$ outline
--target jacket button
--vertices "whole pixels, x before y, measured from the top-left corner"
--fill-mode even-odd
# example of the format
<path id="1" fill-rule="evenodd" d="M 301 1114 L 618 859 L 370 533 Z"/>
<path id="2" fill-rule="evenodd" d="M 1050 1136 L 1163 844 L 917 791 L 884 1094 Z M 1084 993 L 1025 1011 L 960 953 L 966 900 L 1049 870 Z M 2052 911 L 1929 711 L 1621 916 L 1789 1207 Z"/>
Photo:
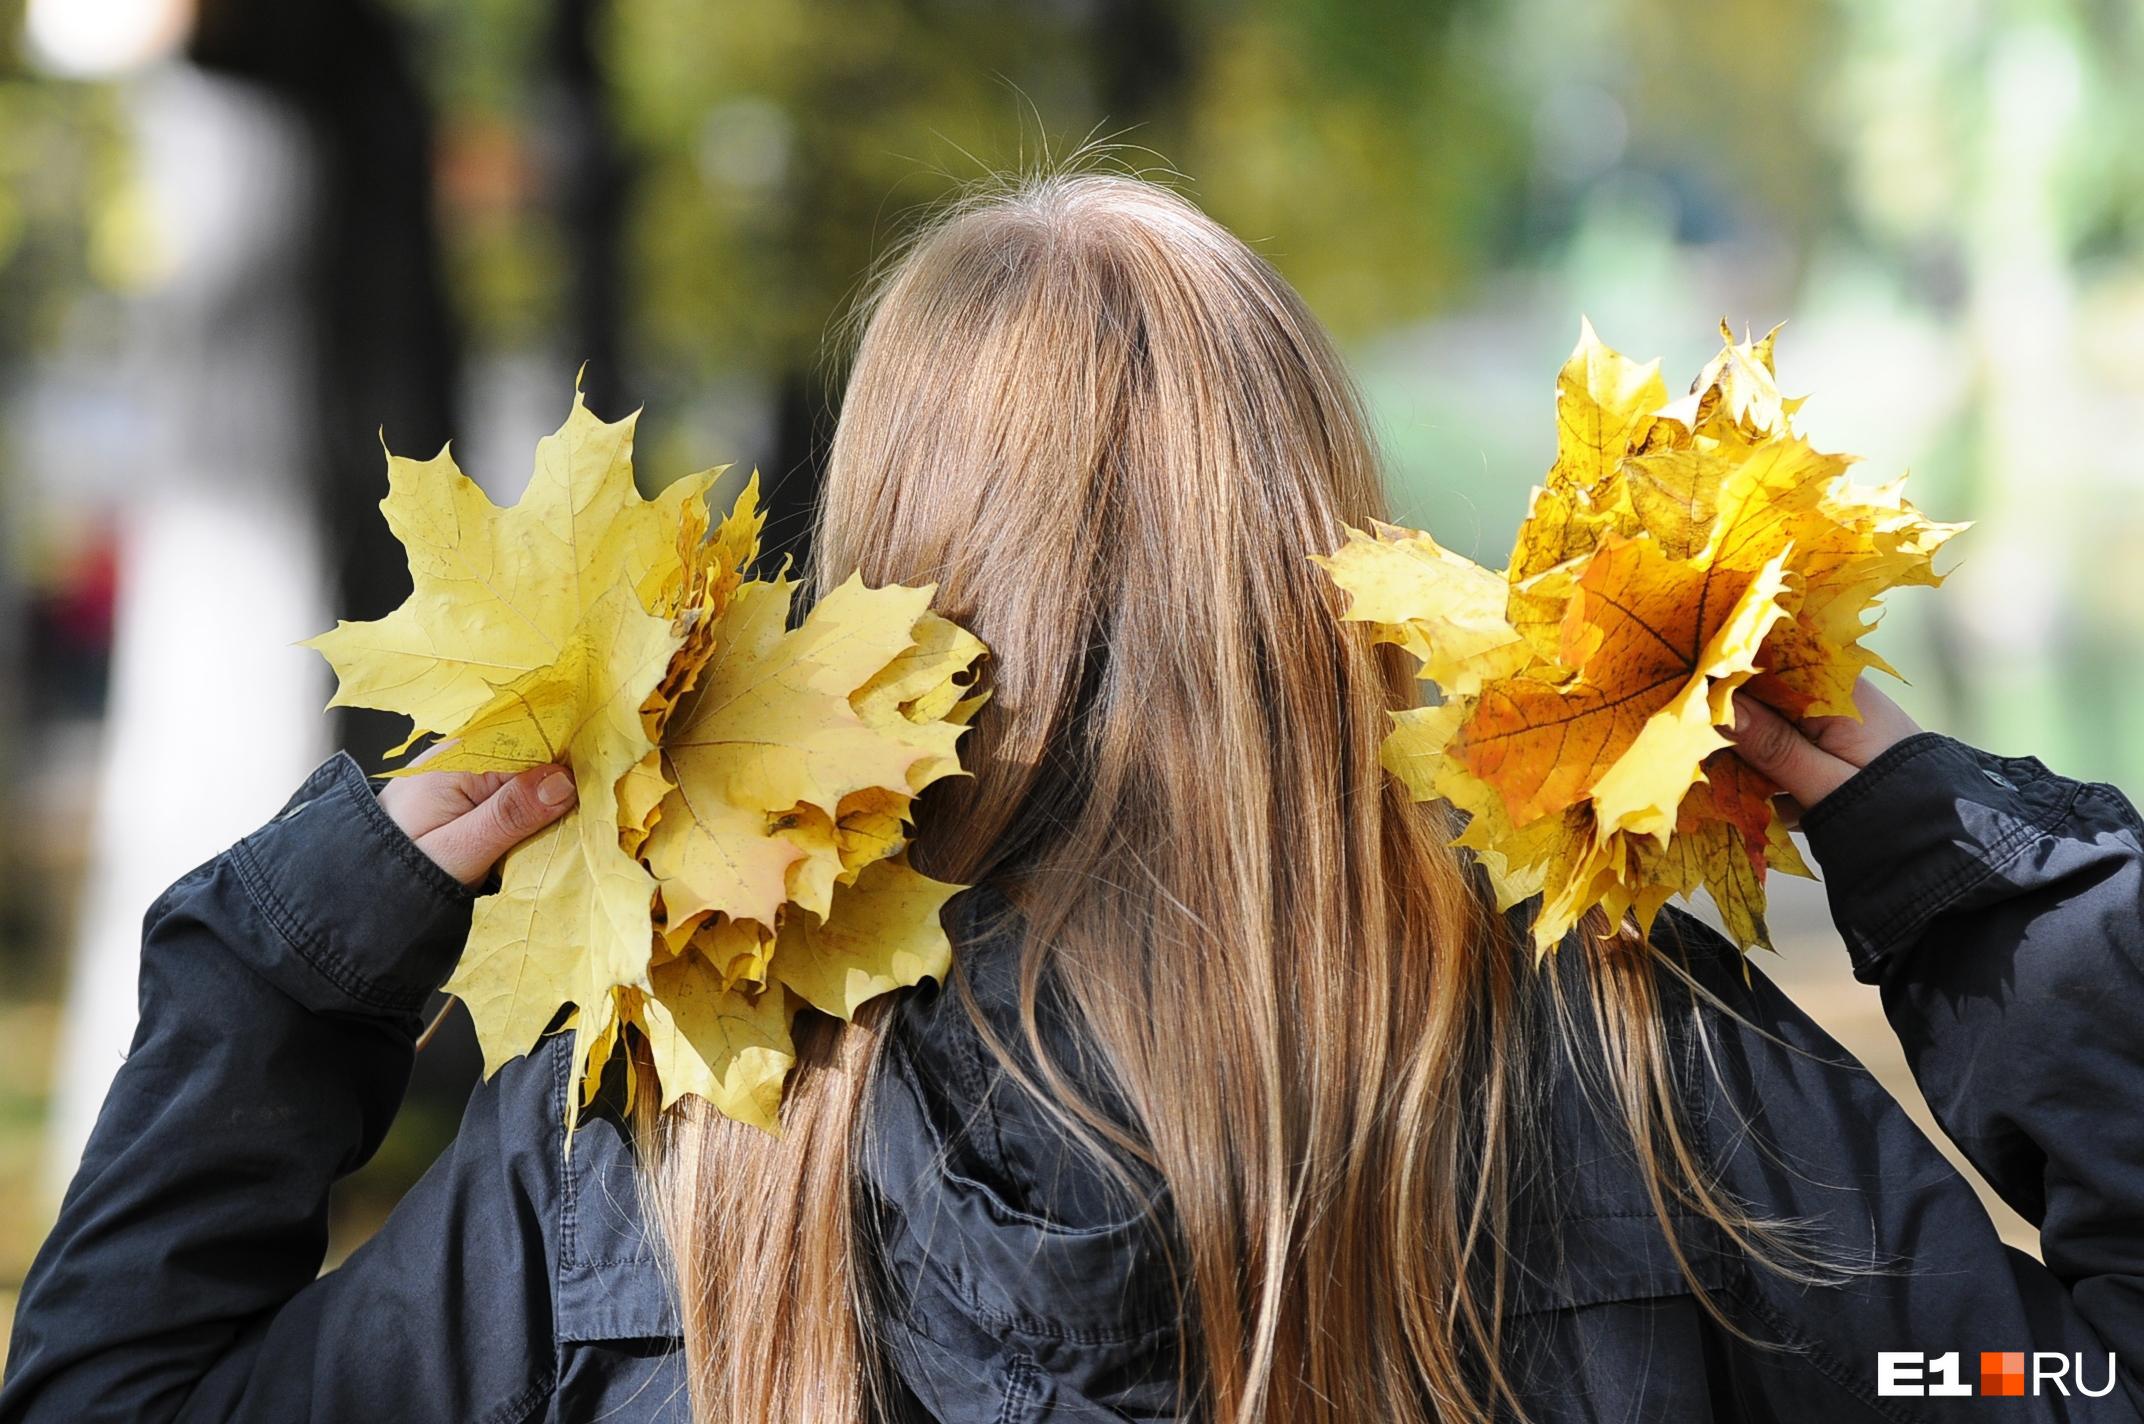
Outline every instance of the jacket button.
<path id="1" fill-rule="evenodd" d="M 1983 769 L 1982 775 L 1992 784 L 2006 791 L 2014 791 L 2018 789 L 2013 782 L 1992 769 Z"/>

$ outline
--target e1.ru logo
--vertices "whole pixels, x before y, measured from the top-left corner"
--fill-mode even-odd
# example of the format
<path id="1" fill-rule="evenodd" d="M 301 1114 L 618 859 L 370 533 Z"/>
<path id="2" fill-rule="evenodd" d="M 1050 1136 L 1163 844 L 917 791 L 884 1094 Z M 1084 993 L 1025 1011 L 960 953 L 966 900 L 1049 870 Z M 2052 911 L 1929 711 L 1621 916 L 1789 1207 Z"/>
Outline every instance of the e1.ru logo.
<path id="1" fill-rule="evenodd" d="M 2097 1398 L 2111 1393 L 2115 1384 L 2115 1355 L 2108 1353 L 2105 1382 L 2094 1389 L 2085 1380 L 2085 1355 L 2071 1356 L 2053 1352 L 2012 1352 L 1980 1352 L 1978 1395 L 1985 1397 L 2035 1397 L 2047 1392 L 2070 1396 L 2072 1383 L 2078 1395 Z M 1877 1391 L 1878 1396 L 1970 1397 L 1977 1391 L 1963 1375 L 1958 1351 L 1931 1356 L 1916 1352 L 1878 1352 Z"/>

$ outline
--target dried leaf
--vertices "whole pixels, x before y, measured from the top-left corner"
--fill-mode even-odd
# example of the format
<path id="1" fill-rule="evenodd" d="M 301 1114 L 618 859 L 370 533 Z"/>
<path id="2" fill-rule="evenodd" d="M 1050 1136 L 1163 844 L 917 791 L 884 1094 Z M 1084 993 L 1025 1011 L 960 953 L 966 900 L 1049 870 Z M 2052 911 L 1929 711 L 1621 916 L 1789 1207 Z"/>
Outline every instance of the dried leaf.
<path id="1" fill-rule="evenodd" d="M 1383 759 L 1417 799 L 1445 799 L 1468 817 L 1457 842 L 1479 856 L 1505 908 L 1540 894 L 1534 942 L 1546 951 L 1595 905 L 1646 928 L 1667 898 L 1706 890 L 1739 944 L 1765 944 L 1763 881 L 1769 869 L 1808 874 L 1771 802 L 1777 790 L 1726 749 L 1733 693 L 1743 687 L 1794 714 L 1855 715 L 1850 689 L 1863 670 L 1889 666 L 1861 645 L 1882 592 L 1903 584 L 1935 584 L 1934 552 L 1963 526 L 1930 522 L 1902 498 L 1898 482 L 1870 490 L 1850 483 L 1847 457 L 1818 452 L 1792 429 L 1801 400 L 1781 396 L 1773 370 L 1773 337 L 1726 344 L 1685 399 L 1669 402 L 1654 364 L 1636 365 L 1602 346 L 1588 324 L 1557 382 L 1558 453 L 1500 574 L 1477 567 L 1416 532 L 1380 525 L 1317 561 L 1351 597 L 1348 615 L 1413 653 L 1443 702 L 1396 714 Z"/>
<path id="2" fill-rule="evenodd" d="M 415 593 L 388 619 L 339 626 L 313 640 L 339 673 L 337 703 L 380 707 L 412 717 L 411 745 L 428 731 L 453 739 L 423 770 L 517 770 L 563 760 L 581 791 L 574 810 L 505 857 L 497 891 L 478 900 L 467 947 L 447 987 L 469 1003 L 489 1072 L 528 1049 L 570 1009 L 582 1106 L 594 1101 L 604 1066 L 631 1038 L 645 1043 L 665 1104 L 695 1093 L 732 1116 L 774 1130 L 795 1013 L 807 1005 L 845 1016 L 870 997 L 945 971 L 951 955 L 938 912 L 956 889 L 910 870 L 905 855 L 913 796 L 958 768 L 957 740 L 983 698 L 971 686 L 983 644 L 927 608 L 933 590 L 843 584 L 790 630 L 791 581 L 749 579 L 763 524 L 755 478 L 713 532 L 704 496 L 719 470 L 680 480 L 650 501 L 633 488 L 632 422 L 602 423 L 578 399 L 564 427 L 538 445 L 536 474 L 519 504 L 500 510 L 443 455 L 425 463 L 390 457 L 389 522 L 409 550 Z"/>

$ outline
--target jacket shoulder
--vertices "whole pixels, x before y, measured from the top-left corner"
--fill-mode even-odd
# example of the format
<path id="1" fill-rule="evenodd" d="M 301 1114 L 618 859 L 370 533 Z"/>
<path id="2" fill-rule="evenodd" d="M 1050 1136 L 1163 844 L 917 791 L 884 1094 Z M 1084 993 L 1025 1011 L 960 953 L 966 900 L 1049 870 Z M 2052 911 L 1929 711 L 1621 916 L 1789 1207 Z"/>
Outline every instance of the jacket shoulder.
<path id="1" fill-rule="evenodd" d="M 526 1055 L 509 1061 L 473 1092 L 454 1142 L 432 1173 L 447 1178 L 422 1195 L 468 1223 L 467 1230 L 486 1235 L 511 1231 L 521 1240 L 490 1247 L 493 1258 L 540 1262 L 547 1281 L 555 1339 L 560 1347 L 604 1341 L 677 1341 L 681 1334 L 658 1237 L 643 1209 L 636 1152 L 624 1120 L 607 1105 L 623 1094 L 609 1091 L 578 1122 L 568 1144 L 565 1124 L 574 1081 L 571 1031 L 549 1033 Z"/>
<path id="2" fill-rule="evenodd" d="M 1621 1108 L 1622 1086 L 1597 1033 L 1591 965 L 1571 940 L 1536 964 L 1521 965 L 1520 1049 L 1533 1065 L 1522 1089 L 1520 1164 L 1509 1205 L 1514 1229 L 1506 1243 L 1505 1313 L 1527 1315 L 1724 1290 L 1736 1271 L 1712 1224 L 1668 1192 L 1663 1223 L 1649 1168 Z M 1695 1125 L 1721 1115 L 1697 1039 L 1699 1004 L 1683 976 L 1656 961 L 1653 969 L 1660 1021 L 1657 1026 L 1683 1124 L 1704 1140 Z M 1704 962 L 1706 979 L 1728 971 L 1723 956 L 1740 956 L 1697 921 L 1669 908 L 1656 923 L 1654 944 L 1687 942 L 1666 952 L 1670 963 L 1692 956 Z M 1531 959 L 1530 937 L 1519 923 L 1518 954 Z"/>
<path id="3" fill-rule="evenodd" d="M 530 1058 L 521 1093 L 542 1092 L 542 1103 L 519 1115 L 522 1122 L 543 1127 L 544 1156 L 540 1166 L 556 1206 L 550 1217 L 556 1265 L 556 1312 L 560 1344 L 626 1340 L 675 1342 L 681 1338 L 679 1315 L 667 1272 L 665 1249 L 644 1205 L 638 1152 L 622 1112 L 612 1105 L 623 1102 L 623 1063 L 613 1060 L 596 1104 L 580 1115 L 568 1145 L 563 1126 L 574 1100 L 575 1078 L 571 1033 L 561 1031 L 546 1038 Z"/>

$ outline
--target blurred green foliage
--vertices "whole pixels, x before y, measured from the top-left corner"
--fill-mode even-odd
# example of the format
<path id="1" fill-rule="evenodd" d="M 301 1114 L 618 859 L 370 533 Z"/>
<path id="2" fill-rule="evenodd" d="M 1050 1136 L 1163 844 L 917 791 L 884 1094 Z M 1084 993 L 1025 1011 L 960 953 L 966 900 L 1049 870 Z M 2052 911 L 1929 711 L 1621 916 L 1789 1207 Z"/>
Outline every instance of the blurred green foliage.
<path id="1" fill-rule="evenodd" d="M 1136 171 L 1194 176 L 1199 198 L 1278 258 L 1339 330 L 1360 334 L 1435 309 L 1515 233 L 1519 194 L 1501 176 L 1525 168 L 1525 131 L 1494 61 L 1490 6 L 1405 1 L 982 5 L 953 0 L 773 0 L 749 6 L 705 6 L 689 0 L 617 0 L 605 47 L 618 127 L 638 172 L 631 222 L 633 334 L 643 362 L 666 382 L 811 364 L 870 264 L 915 215 L 974 182 L 1088 149 Z M 477 220 L 456 231 L 464 300 L 481 339 L 516 341 L 543 327 L 543 291 L 555 281 L 559 234 L 546 230 L 534 182 L 544 98 L 539 72 L 545 8 L 520 0 L 406 0 L 457 145 L 491 177 L 467 174 Z"/>
<path id="2" fill-rule="evenodd" d="M 123 290 L 139 279 L 139 209 L 132 184 L 123 112 L 118 95 L 108 87 L 55 83 L 24 72 L 0 39 L 0 363 L 55 346 L 86 290 Z M 0 35 L 13 36 L 21 29 L 0 6 Z"/>
<path id="3" fill-rule="evenodd" d="M 2097 770 L 2144 765 L 2111 730 L 2143 684 L 2127 671 L 2144 626 L 2134 547 L 2144 539 L 2144 476 L 2111 429 L 2143 379 L 2144 7 L 2122 0 L 1394 0 L 762 0 L 607 0 L 597 34 L 612 133 L 625 161 L 622 388 L 647 402 L 651 469 L 768 457 L 768 434 L 734 413 L 804 388 L 823 403 L 839 375 L 838 323 L 872 265 L 924 211 L 988 175 L 1078 153 L 1175 181 L 1274 260 L 1358 356 L 1393 454 L 1399 507 L 1491 557 L 1516 519 L 1546 443 L 1545 378 L 1586 310 L 1611 340 L 1691 370 L 1719 312 L 1762 326 L 1792 314 L 1787 373 L 1827 399 L 1891 383 L 1903 407 L 1840 422 L 1893 472 L 1910 459 L 1922 498 L 1946 515 L 1986 520 L 1959 548 L 1969 567 L 1939 614 L 1908 610 L 1903 627 L 1932 701 L 1956 705 L 1962 730 L 2047 744 Z M 571 370 L 573 237 L 562 216 L 556 0 L 389 0 L 407 23 L 440 111 L 439 184 L 454 298 L 475 354 L 530 355 Z M 122 90 L 42 78 L 0 53 L 0 358 L 49 349 L 86 293 L 123 289 L 151 268 L 129 190 Z M 0 8 L 1 44 L 16 45 L 18 4 Z M 1807 341 L 1828 364 L 1801 375 Z"/>

